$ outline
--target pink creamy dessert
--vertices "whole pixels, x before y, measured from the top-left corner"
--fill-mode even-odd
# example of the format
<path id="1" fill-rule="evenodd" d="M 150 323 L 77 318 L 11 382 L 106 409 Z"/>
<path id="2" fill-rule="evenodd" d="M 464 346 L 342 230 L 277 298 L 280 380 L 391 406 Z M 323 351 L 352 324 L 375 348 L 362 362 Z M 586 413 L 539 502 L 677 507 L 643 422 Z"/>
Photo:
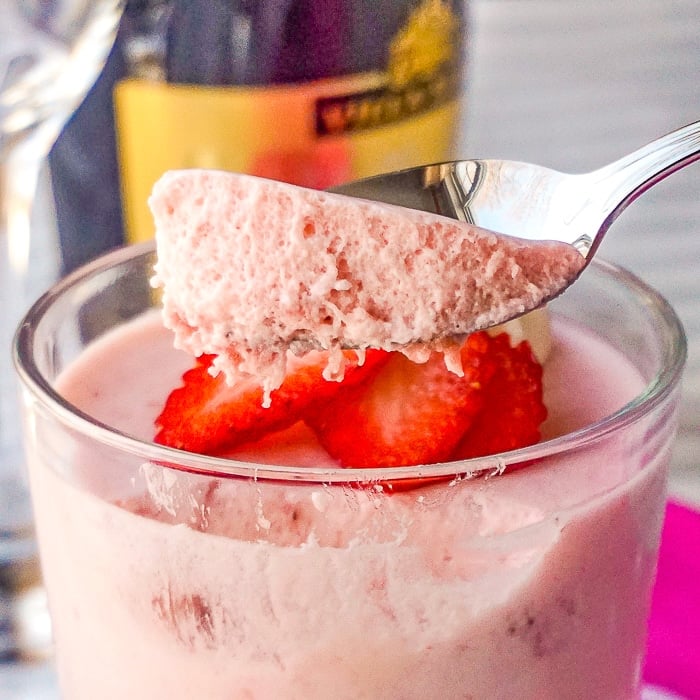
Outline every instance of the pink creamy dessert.
<path id="1" fill-rule="evenodd" d="M 39 301 L 17 342 L 36 365 L 24 373 L 28 455 L 42 562 L 54 620 L 61 687 L 65 700 L 191 700 L 425 700 L 579 700 L 638 700 L 648 610 L 658 548 L 683 344 L 671 311 L 648 289 L 620 271 L 596 263 L 568 292 L 554 301 L 542 383 L 548 413 L 540 444 L 468 461 L 397 461 L 417 466 L 386 468 L 394 452 L 364 471 L 338 457 L 317 424 L 279 402 L 294 424 L 218 457 L 162 447 L 154 423 L 173 394 L 176 418 L 188 431 L 204 414 L 203 433 L 210 438 L 215 415 L 229 400 L 207 390 L 214 383 L 229 396 L 245 389 L 212 377 L 202 363 L 185 392 L 174 391 L 196 354 L 213 353 L 227 378 L 242 371 L 260 378 L 268 397 L 284 376 L 287 350 L 329 349 L 327 375 L 337 380 L 343 372 L 341 347 L 396 349 L 422 361 L 432 348 L 443 352 L 449 369 L 461 372 L 456 336 L 537 303 L 581 270 L 580 254 L 567 246 L 527 244 L 434 216 L 225 173 L 191 171 L 166 175 L 152 195 L 159 251 L 154 284 L 163 288 L 164 315 L 151 285 L 153 250 L 127 248 L 93 265 Z M 411 374 L 435 366 L 461 397 L 496 386 L 476 407 L 486 419 L 467 428 L 484 437 L 492 427 L 499 437 L 541 415 L 540 370 L 525 347 L 529 363 L 502 362 L 492 375 L 472 369 L 488 370 L 489 356 L 467 356 L 463 378 L 447 372 L 439 360 L 411 366 Z M 456 430 L 433 434 L 435 413 L 448 403 L 442 379 L 419 396 L 401 375 L 399 400 L 379 373 L 376 424 L 405 442 L 446 446 Z M 339 391 L 315 410 L 354 428 L 370 414 L 359 395 Z M 314 398 L 330 386 L 317 374 L 307 394 Z M 467 339 L 494 348 L 497 340 L 482 333 Z M 255 421 L 260 421 L 262 391 L 255 384 Z M 535 382 L 538 402 L 521 402 Z M 353 389 L 349 359 L 344 387 Z M 390 363 L 404 358 L 375 351 Z M 428 421 L 413 419 L 427 405 Z M 225 413 L 225 431 L 236 417 Z"/>
<path id="2" fill-rule="evenodd" d="M 668 452 L 647 435 L 646 453 L 639 455 L 643 425 L 500 476 L 462 479 L 391 495 L 372 488 L 215 477 L 191 473 L 76 443 L 68 462 L 57 469 L 33 469 L 32 479 L 45 572 L 52 596 L 60 675 L 65 700 L 240 699 L 505 699 L 560 700 L 568 698 L 625 699 L 637 698 L 648 599 L 655 563 Z M 153 420 L 191 358 L 172 348 L 172 337 L 154 312 L 111 332 L 88 348 L 61 376 L 56 389 L 71 402 L 97 420 L 145 440 L 153 438 Z M 613 412 L 639 392 L 645 383 L 624 356 L 581 327 L 554 317 L 553 349 L 545 365 L 545 396 L 551 415 L 544 427 L 545 438 L 567 433 Z M 287 434 L 238 456 L 318 465 L 329 461 L 307 437 Z M 64 453 L 55 436 L 52 449 Z"/>
<path id="3" fill-rule="evenodd" d="M 342 378 L 342 347 L 400 349 L 412 358 L 426 358 L 431 348 L 443 351 L 450 369 L 460 372 L 458 345 L 449 338 L 499 323 L 551 298 L 578 275 L 585 261 L 575 248 L 561 243 L 535 243 L 496 234 L 445 217 L 304 188 L 250 176 L 215 171 L 189 170 L 168 172 L 156 184 L 149 202 L 154 216 L 158 254 L 154 284 L 163 288 L 164 321 L 174 332 L 176 346 L 196 355 L 207 353 L 217 355 L 214 366 L 232 377 L 240 370 L 259 377 L 267 392 L 278 387 L 284 377 L 287 347 L 300 354 L 314 347 L 332 350 L 326 377 Z"/>

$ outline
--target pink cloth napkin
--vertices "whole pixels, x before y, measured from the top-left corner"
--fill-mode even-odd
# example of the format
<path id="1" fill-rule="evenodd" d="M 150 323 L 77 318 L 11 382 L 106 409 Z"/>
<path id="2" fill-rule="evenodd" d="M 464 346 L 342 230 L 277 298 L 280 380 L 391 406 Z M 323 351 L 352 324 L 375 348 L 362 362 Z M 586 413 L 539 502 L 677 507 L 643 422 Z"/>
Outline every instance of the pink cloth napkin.
<path id="1" fill-rule="evenodd" d="M 646 681 L 674 692 L 689 700 L 700 700 L 700 512 L 671 501 L 668 505 L 661 544 L 659 565 L 653 599 L 649 631 L 648 650 L 644 676 Z"/>

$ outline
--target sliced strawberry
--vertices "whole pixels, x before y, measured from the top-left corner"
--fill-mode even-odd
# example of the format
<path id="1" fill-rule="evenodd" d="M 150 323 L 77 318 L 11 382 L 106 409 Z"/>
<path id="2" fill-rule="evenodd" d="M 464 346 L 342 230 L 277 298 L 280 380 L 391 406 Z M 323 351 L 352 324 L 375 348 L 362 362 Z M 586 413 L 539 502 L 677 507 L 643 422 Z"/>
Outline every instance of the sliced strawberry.
<path id="1" fill-rule="evenodd" d="M 494 454 L 534 444 L 540 439 L 540 425 L 548 414 L 542 400 L 542 368 L 533 355 L 529 343 L 524 341 L 512 348 L 507 334 L 502 333 L 492 339 L 490 356 L 498 366 L 486 392 L 483 408 L 458 445 L 452 456 L 455 460 Z"/>
<path id="2" fill-rule="evenodd" d="M 156 420 L 157 433 L 154 440 L 158 443 L 194 452 L 215 455 L 249 441 L 256 440 L 270 432 L 288 427 L 300 419 L 303 413 L 313 404 L 325 402 L 343 387 L 349 387 L 374 373 L 388 358 L 388 354 L 380 351 L 367 351 L 365 361 L 361 366 L 355 352 L 345 351 L 345 377 L 343 382 L 327 381 L 321 376 L 327 363 L 327 353 L 313 351 L 302 358 L 290 358 L 289 371 L 282 385 L 271 394 L 271 405 L 267 408 L 263 407 L 263 390 L 253 379 L 243 376 L 232 386 L 227 385 L 223 375 L 212 376 L 209 371 L 214 356 L 206 355 L 199 358 L 195 366 L 183 374 L 183 384 L 171 392 L 161 413 Z"/>
<path id="3" fill-rule="evenodd" d="M 489 350 L 490 338 L 484 333 L 476 333 L 469 337 L 461 351 L 464 376 L 460 377 L 446 369 L 442 355 L 435 353 L 426 363 L 416 364 L 399 353 L 393 353 L 390 358 L 369 381 L 344 389 L 317 411 L 307 412 L 306 421 L 316 432 L 322 445 L 343 466 L 368 467 L 387 467 L 440 462 L 450 458 L 455 447 L 482 407 L 484 389 L 495 369 Z"/>

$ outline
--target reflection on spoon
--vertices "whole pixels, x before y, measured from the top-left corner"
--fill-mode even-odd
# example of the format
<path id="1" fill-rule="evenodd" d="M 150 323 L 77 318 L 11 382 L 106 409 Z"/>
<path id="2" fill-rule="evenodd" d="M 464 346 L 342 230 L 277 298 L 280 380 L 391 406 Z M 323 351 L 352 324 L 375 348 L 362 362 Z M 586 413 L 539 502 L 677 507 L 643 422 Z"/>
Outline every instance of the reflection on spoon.
<path id="1" fill-rule="evenodd" d="M 333 192 L 402 206 L 438 214 L 469 223 L 488 230 L 533 241 L 560 241 L 575 246 L 589 262 L 612 223 L 627 206 L 648 189 L 674 172 L 700 158 L 700 120 L 670 133 L 607 166 L 586 174 L 566 174 L 532 164 L 502 160 L 463 160 L 419 167 L 357 181 L 334 188 Z"/>

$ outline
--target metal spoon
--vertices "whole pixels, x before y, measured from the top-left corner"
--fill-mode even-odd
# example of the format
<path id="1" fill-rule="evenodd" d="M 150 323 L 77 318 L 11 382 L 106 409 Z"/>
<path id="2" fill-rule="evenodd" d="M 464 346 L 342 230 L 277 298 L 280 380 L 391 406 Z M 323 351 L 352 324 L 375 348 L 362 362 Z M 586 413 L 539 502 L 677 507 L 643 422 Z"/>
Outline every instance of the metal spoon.
<path id="1" fill-rule="evenodd" d="M 535 241 L 553 240 L 569 243 L 579 250 L 588 264 L 611 225 L 624 209 L 648 189 L 674 172 L 700 158 L 700 120 L 670 133 L 604 167 L 586 174 L 567 174 L 532 164 L 502 160 L 462 160 L 413 168 L 357 181 L 334 188 L 334 192 L 426 211 L 461 220 L 492 231 Z"/>

